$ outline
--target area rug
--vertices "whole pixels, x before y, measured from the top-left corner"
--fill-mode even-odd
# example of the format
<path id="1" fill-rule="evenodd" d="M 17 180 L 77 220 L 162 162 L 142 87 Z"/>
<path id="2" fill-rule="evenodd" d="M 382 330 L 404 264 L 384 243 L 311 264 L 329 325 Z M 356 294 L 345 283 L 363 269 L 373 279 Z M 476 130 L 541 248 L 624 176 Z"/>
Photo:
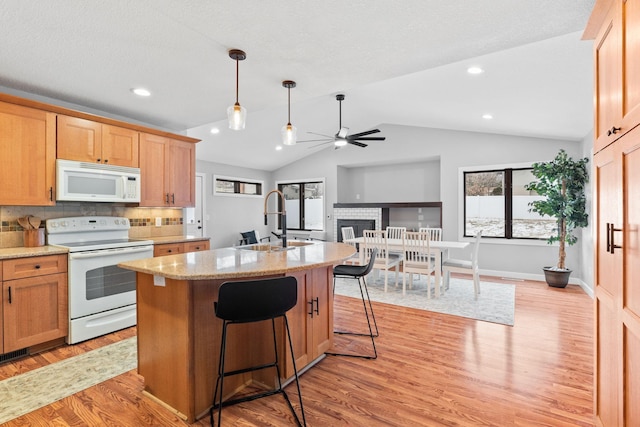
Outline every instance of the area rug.
<path id="1" fill-rule="evenodd" d="M 136 336 L 39 368 L 35 370 L 0 381 L 0 424 L 40 408 L 133 369 L 137 368 L 137 345 Z"/>
<path id="2" fill-rule="evenodd" d="M 425 275 L 418 281 L 416 275 L 411 289 L 407 278 L 406 296 L 402 294 L 402 279 L 400 275 L 398 287 L 395 287 L 395 280 L 393 272 L 389 277 L 388 291 L 384 293 L 384 274 L 380 274 L 377 280 L 372 273 L 366 278 L 370 297 L 373 301 L 425 310 L 511 326 L 514 324 L 515 286 L 512 284 L 481 282 L 480 287 L 481 292 L 476 301 L 474 298 L 473 281 L 457 278 L 451 278 L 449 289 L 439 298 L 435 298 L 433 286 L 434 277 L 431 277 L 431 299 L 427 299 L 427 279 Z M 358 285 L 354 280 L 346 279 L 337 279 L 335 293 L 341 295 L 357 298 L 361 298 Z"/>

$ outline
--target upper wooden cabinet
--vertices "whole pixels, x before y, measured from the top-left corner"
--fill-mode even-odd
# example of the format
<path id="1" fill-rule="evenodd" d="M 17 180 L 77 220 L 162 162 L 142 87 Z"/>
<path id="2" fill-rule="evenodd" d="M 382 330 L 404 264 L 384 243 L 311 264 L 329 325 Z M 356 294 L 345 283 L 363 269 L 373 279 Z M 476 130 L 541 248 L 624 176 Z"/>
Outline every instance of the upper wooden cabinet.
<path id="1" fill-rule="evenodd" d="M 120 166 L 139 167 L 139 133 L 134 130 L 87 120 L 81 118 L 59 115 L 57 119 L 57 158 L 95 163 L 100 163 Z"/>
<path id="2" fill-rule="evenodd" d="M 636 77 L 640 75 L 640 14 L 640 2 L 633 0 L 614 0 L 608 10 L 594 43 L 595 83 L 595 130 L 595 152 L 599 151 L 636 126 L 640 123 L 640 80 Z"/>
<path id="3" fill-rule="evenodd" d="M 49 112 L 8 103 L 0 102 L 0 159 L 2 163 L 0 170 L 0 205 L 21 205 L 44 206 L 55 204 L 55 169 L 56 147 L 56 121 L 55 114 Z"/>
<path id="4" fill-rule="evenodd" d="M 140 164 L 142 183 L 140 206 L 151 207 L 190 207 L 195 205 L 195 143 L 176 140 L 157 135 L 140 133 Z"/>

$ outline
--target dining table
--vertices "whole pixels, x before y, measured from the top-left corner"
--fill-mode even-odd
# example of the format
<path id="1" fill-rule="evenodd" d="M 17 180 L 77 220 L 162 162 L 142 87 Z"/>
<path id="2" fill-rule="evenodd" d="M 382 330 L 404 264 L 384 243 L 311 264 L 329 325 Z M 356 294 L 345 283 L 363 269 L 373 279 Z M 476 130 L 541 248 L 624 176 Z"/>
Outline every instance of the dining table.
<path id="1" fill-rule="evenodd" d="M 432 240 L 430 243 L 430 249 L 433 256 L 435 264 L 438 268 L 434 268 L 435 280 L 435 294 L 436 298 L 440 297 L 440 285 L 442 282 L 442 261 L 448 258 L 450 249 L 463 249 L 469 246 L 469 242 L 436 240 Z M 404 247 L 402 239 L 389 238 L 387 241 L 389 251 L 401 251 L 404 249 L 410 249 L 412 244 L 410 239 L 404 239 Z M 364 245 L 365 241 L 364 237 L 354 237 L 356 238 L 343 240 L 346 243 Z M 364 251 L 360 250 L 360 264 L 364 263 Z"/>

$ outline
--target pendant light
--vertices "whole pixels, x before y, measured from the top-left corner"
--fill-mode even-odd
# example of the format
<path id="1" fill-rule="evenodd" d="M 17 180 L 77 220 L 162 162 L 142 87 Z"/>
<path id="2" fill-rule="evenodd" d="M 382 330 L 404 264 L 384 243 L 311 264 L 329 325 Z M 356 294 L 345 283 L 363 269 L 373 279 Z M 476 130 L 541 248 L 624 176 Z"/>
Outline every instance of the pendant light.
<path id="1" fill-rule="evenodd" d="M 296 145 L 296 137 L 297 131 L 296 127 L 291 125 L 290 114 L 290 89 L 296 87 L 296 83 L 290 80 L 286 80 L 282 82 L 283 87 L 287 88 L 288 92 L 288 123 L 282 127 L 281 131 L 282 137 L 282 143 L 285 145 Z"/>
<path id="2" fill-rule="evenodd" d="M 246 55 L 244 51 L 236 49 L 231 49 L 229 52 L 229 57 L 236 61 L 236 100 L 235 104 L 227 109 L 229 128 L 235 130 L 242 130 L 245 128 L 246 118 L 246 109 L 240 106 L 238 99 L 239 61 L 246 59 Z"/>

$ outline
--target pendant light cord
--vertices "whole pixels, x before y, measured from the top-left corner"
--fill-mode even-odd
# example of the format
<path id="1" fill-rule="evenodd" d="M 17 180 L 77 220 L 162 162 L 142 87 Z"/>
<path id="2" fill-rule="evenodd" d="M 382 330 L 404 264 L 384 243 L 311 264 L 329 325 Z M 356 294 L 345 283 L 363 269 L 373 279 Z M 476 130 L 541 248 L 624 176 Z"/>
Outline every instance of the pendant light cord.
<path id="1" fill-rule="evenodd" d="M 291 123 L 290 116 L 290 87 L 288 87 L 288 125 L 292 124 Z"/>
<path id="2" fill-rule="evenodd" d="M 238 95 L 239 89 L 239 61 L 236 57 L 236 104 L 238 104 L 238 99 L 239 99 Z"/>

